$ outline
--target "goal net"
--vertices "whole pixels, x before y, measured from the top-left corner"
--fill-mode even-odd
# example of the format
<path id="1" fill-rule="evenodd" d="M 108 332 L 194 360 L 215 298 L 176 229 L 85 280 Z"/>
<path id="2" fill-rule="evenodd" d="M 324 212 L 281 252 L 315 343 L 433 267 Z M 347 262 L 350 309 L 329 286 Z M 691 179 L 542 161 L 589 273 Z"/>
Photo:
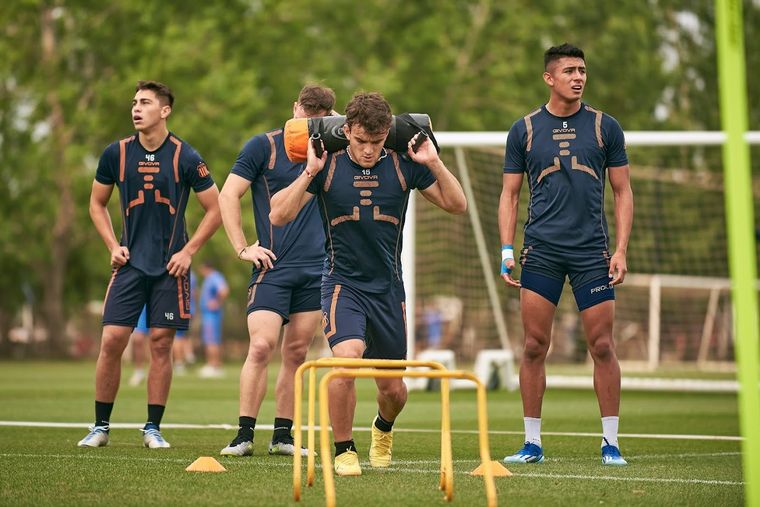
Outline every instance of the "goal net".
<path id="1" fill-rule="evenodd" d="M 626 134 L 635 206 L 634 222 L 627 258 L 629 273 L 624 284 L 617 288 L 614 335 L 620 360 L 626 364 L 627 372 L 639 368 L 650 372 L 733 369 L 734 353 L 727 245 L 721 153 L 722 132 L 630 132 Z M 499 279 L 500 245 L 497 220 L 506 133 L 437 133 L 446 165 L 456 174 L 468 195 L 469 211 L 454 217 L 427 203 L 419 193 L 407 219 L 405 247 L 410 328 L 410 350 L 453 350 L 458 363 L 473 364 L 480 351 L 488 349 L 512 350 L 517 363 L 521 352 L 523 333 L 519 309 L 519 291 L 508 287 Z M 565 364 L 586 363 L 588 358 L 583 330 L 569 285 L 565 286 L 556 314 L 548 362 Z M 760 200 L 760 171 L 757 146 L 760 142 L 760 132 L 747 134 L 754 154 L 753 177 L 756 211 Z M 515 245 L 521 245 L 529 189 L 523 184 Z M 612 192 L 607 183 L 605 208 L 612 241 L 610 247 L 614 248 L 615 226 Z"/>

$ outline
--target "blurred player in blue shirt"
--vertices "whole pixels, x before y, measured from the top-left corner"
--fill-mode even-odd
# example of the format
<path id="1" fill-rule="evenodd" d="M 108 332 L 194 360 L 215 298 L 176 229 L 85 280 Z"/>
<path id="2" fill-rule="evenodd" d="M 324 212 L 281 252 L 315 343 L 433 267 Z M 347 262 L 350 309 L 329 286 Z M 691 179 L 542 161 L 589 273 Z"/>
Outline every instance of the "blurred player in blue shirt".
<path id="1" fill-rule="evenodd" d="M 152 448 L 170 447 L 160 434 L 160 424 L 168 397 L 172 374 L 171 350 L 175 331 L 187 329 L 190 316 L 190 283 L 188 277 L 192 256 L 218 228 L 221 222 L 218 205 L 218 191 L 203 159 L 190 145 L 168 130 L 167 119 L 172 111 L 174 97 L 168 86 L 152 81 L 139 81 L 132 101 L 131 116 L 136 133 L 108 146 L 100 158 L 90 198 L 90 215 L 97 230 L 109 250 L 112 275 L 105 297 L 101 346 L 96 369 L 95 396 L 95 424 L 90 433 L 77 444 L 81 447 L 98 447 L 108 444 L 110 414 L 119 388 L 122 355 L 143 308 L 147 304 L 147 327 L 151 328 L 150 338 L 151 362 L 148 378 L 148 420 L 143 430 L 143 445 Z M 187 237 L 184 214 L 192 190 L 206 213 L 192 238 Z M 116 239 L 107 207 L 114 187 L 118 185 L 123 227 L 120 241 Z"/>
<path id="2" fill-rule="evenodd" d="M 250 340 L 249 349 L 240 376 L 239 430 L 232 442 L 220 451 L 222 455 L 247 456 L 253 453 L 254 431 L 259 410 L 267 390 L 267 368 L 279 340 L 280 331 L 284 327 L 281 350 L 282 362 L 275 389 L 276 402 L 273 437 L 268 447 L 269 454 L 292 455 L 295 451 L 291 434 L 294 408 L 294 373 L 304 361 L 320 320 L 320 289 L 321 269 L 324 257 L 324 235 L 315 201 L 303 208 L 293 222 L 281 227 L 274 227 L 269 219 L 271 196 L 289 185 L 302 174 L 304 163 L 292 163 L 286 156 L 283 128 L 279 128 L 253 137 L 244 145 L 220 193 L 220 206 L 227 235 L 239 259 L 253 264 L 247 303 L 247 324 Z M 293 106 L 293 118 L 303 118 L 329 115 L 334 107 L 335 95 L 331 89 L 317 85 L 305 85 Z M 242 230 L 240 199 L 250 187 L 258 241 L 250 246 Z"/>
<path id="3" fill-rule="evenodd" d="M 401 261 L 402 237 L 406 209 L 412 190 L 416 188 L 432 203 L 451 213 L 463 213 L 466 209 L 466 199 L 459 183 L 442 162 L 432 142 L 426 138 L 415 152 L 412 148 L 420 133 L 410 141 L 406 153 L 398 153 L 383 147 L 392 123 L 392 113 L 388 103 L 380 93 L 356 93 L 346 108 L 346 123 L 343 130 L 350 145 L 344 150 L 317 158 L 313 146 L 309 142 L 307 165 L 303 172 L 290 186 L 273 197 L 270 217 L 274 225 L 282 225 L 293 220 L 299 211 L 316 197 L 326 237 L 321 300 L 324 331 L 335 358 L 406 359 L 406 310 Z M 352 428 L 356 402 L 354 379 L 340 378 L 329 385 L 329 406 L 336 451 L 335 469 L 337 476 L 361 475 L 357 451 L 352 438 Z M 393 423 L 407 401 L 406 387 L 401 378 L 377 379 L 378 413 L 373 422 L 369 460 L 372 467 L 388 467 L 391 463 Z"/>
<path id="4" fill-rule="evenodd" d="M 209 261 L 204 261 L 201 266 L 200 272 L 203 277 L 203 281 L 201 285 L 199 306 L 201 322 L 201 337 L 205 351 L 206 363 L 199 373 L 200 377 L 211 378 L 223 377 L 221 345 L 222 339 L 223 303 L 229 293 L 228 285 L 223 275 L 215 269 Z"/>
<path id="5" fill-rule="evenodd" d="M 553 319 L 566 277 L 570 281 L 585 331 L 589 350 L 594 362 L 594 383 L 602 418 L 602 462 L 606 465 L 626 465 L 618 446 L 618 419 L 620 399 L 620 372 L 612 334 L 614 315 L 615 285 L 622 283 L 627 272 L 626 255 L 633 217 L 633 200 L 623 130 L 614 118 L 582 102 L 587 75 L 583 50 L 567 44 L 546 50 L 544 80 L 550 91 L 549 102 L 515 122 L 509 130 L 503 172 L 503 188 L 499 205 L 499 225 L 502 248 L 501 276 L 509 286 L 519 287 L 524 335 L 524 344 L 520 374 L 520 386 L 524 410 L 525 444 L 517 453 L 504 458 L 505 463 L 532 463 L 544 460 L 540 434 L 542 401 L 546 383 L 544 363 L 550 344 Z M 524 241 L 519 257 L 522 269 L 520 281 L 512 277 L 515 265 L 514 242 L 520 191 L 524 177 L 529 181 L 530 193 Z M 604 190 L 608 176 L 615 203 L 616 241 L 614 255 L 609 250 L 610 241 L 604 210 Z"/>

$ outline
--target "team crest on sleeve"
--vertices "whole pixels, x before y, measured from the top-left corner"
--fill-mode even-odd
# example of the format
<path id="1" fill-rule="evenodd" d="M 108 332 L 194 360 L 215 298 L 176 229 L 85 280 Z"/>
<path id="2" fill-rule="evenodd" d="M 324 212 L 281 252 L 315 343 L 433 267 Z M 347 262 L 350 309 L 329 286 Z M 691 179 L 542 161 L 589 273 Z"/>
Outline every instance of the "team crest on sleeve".
<path id="1" fill-rule="evenodd" d="M 200 177 L 205 177 L 209 176 L 209 172 L 205 163 L 206 162 L 200 162 L 197 167 L 197 170 Z"/>

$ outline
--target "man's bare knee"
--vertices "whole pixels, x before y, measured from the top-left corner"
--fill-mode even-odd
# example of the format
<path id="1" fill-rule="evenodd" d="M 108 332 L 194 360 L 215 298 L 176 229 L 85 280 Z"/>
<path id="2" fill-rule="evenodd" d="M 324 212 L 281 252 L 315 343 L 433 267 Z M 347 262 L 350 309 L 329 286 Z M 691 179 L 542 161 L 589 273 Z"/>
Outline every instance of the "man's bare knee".
<path id="1" fill-rule="evenodd" d="M 247 359 L 256 364 L 261 364 L 265 365 L 269 363 L 274 351 L 274 346 L 264 339 L 259 337 L 253 336 L 251 339 L 251 343 L 249 347 Z"/>
<path id="2" fill-rule="evenodd" d="M 544 360 L 547 354 L 549 346 L 548 345 L 548 340 L 540 340 L 532 336 L 526 336 L 524 342 L 523 359 L 529 361 L 540 361 Z"/>
<path id="3" fill-rule="evenodd" d="M 590 348 L 590 352 L 594 360 L 604 362 L 611 360 L 614 356 L 614 345 L 611 337 L 603 337 L 595 340 Z"/>

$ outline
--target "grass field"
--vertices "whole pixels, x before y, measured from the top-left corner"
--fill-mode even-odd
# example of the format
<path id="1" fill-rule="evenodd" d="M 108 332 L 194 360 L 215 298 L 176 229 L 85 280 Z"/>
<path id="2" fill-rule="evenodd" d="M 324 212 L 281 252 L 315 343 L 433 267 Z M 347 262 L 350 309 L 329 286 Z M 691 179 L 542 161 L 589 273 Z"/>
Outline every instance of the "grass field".
<path id="1" fill-rule="evenodd" d="M 93 416 L 94 363 L 0 362 L 0 505 L 252 505 L 271 506 L 324 504 L 320 470 L 314 488 L 304 488 L 302 502 L 292 501 L 292 459 L 285 457 L 270 457 L 266 453 L 273 417 L 272 387 L 259 415 L 253 458 L 221 458 L 217 452 L 233 438 L 237 421 L 238 365 L 228 366 L 226 379 L 202 380 L 193 375 L 175 378 L 162 429 L 172 449 L 151 450 L 143 448 L 139 428 L 146 416 L 144 387 L 122 386 L 112 417 L 111 445 L 100 449 L 76 448 Z M 499 504 L 568 505 L 743 505 L 743 489 L 736 395 L 729 394 L 624 392 L 621 413 L 621 446 L 630 466 L 622 468 L 602 467 L 599 457 L 600 423 L 595 399 L 592 391 L 550 390 L 545 397 L 543 420 L 546 463 L 511 467 L 514 477 L 497 479 Z M 336 479 L 338 505 L 385 506 L 447 505 L 438 489 L 439 443 L 439 398 L 436 392 L 414 392 L 396 425 L 393 466 L 386 470 L 372 470 L 366 462 L 369 439 L 368 427 L 375 411 L 373 382 L 361 379 L 359 385 L 355 438 L 363 463 L 362 477 Z M 478 463 L 475 391 L 452 392 L 452 414 L 455 498 L 452 505 L 485 505 L 483 480 L 467 475 Z M 521 405 L 518 392 L 493 391 L 489 393 L 490 449 L 495 460 L 517 449 L 522 443 Z M 188 473 L 183 469 L 200 456 L 215 456 L 229 470 L 225 473 Z M 69 427 L 29 427 L 6 422 L 78 423 Z M 176 424 L 193 424 L 193 428 L 172 427 Z M 118 427 L 129 422 L 133 427 Z"/>

